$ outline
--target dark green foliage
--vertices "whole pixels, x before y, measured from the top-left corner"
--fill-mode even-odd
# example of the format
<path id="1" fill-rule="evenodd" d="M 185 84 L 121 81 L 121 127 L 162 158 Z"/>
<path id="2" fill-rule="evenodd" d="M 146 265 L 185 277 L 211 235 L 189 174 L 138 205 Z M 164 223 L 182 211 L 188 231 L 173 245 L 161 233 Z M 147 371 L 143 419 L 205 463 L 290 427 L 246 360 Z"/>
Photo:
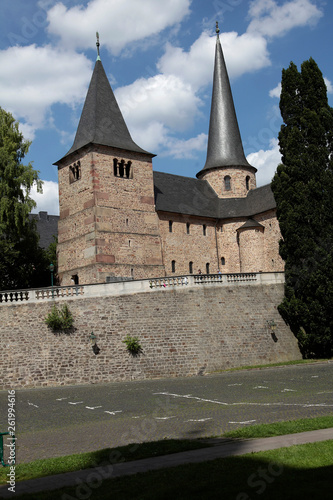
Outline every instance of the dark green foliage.
<path id="1" fill-rule="evenodd" d="M 18 128 L 18 124 L 10 114 L 0 108 L 0 289 L 12 289 L 42 286 L 46 263 L 43 250 L 38 247 L 38 237 L 35 226 L 35 222 L 29 219 L 29 214 L 36 204 L 30 196 L 31 187 L 36 183 L 38 192 L 42 191 L 42 184 L 38 177 L 38 172 L 33 169 L 31 164 L 23 165 L 22 161 L 29 149 L 30 143 L 24 139 Z"/>
<path id="2" fill-rule="evenodd" d="M 73 327 L 74 320 L 72 315 L 66 303 L 59 311 L 56 306 L 54 304 L 51 311 L 46 318 L 45 321 L 49 328 L 56 332 L 62 331 L 67 332 Z"/>
<path id="3" fill-rule="evenodd" d="M 136 337 L 132 337 L 129 335 L 128 334 L 122 342 L 126 344 L 127 350 L 134 356 L 136 356 L 142 352 L 142 349 L 138 338 Z"/>
<path id="4" fill-rule="evenodd" d="M 284 259 L 286 276 L 285 297 L 279 308 L 280 313 L 298 338 L 304 357 L 329 357 L 333 355 L 333 170 L 332 158 L 333 150 L 333 111 L 328 104 L 326 86 L 321 73 L 314 60 L 310 59 L 302 64 L 300 73 L 292 62 L 282 74 L 282 88 L 280 104 L 281 113 L 284 123 L 279 134 L 279 141 L 283 164 L 279 165 L 272 183 L 272 188 L 277 204 L 277 214 L 282 235 L 280 243 L 280 255 Z"/>

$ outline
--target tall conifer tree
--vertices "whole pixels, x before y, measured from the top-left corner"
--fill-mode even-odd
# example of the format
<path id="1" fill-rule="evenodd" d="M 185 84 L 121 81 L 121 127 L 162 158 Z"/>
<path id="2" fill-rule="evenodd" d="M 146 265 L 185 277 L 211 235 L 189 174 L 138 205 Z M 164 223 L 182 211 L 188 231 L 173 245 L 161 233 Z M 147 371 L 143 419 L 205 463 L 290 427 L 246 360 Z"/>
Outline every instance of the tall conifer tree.
<path id="1" fill-rule="evenodd" d="M 321 357 L 333 355 L 333 109 L 328 105 L 327 90 L 322 74 L 314 60 L 311 58 L 302 64 L 300 73 L 295 64 L 291 63 L 288 69 L 283 70 L 280 108 L 283 121 L 279 135 L 279 142 L 282 160 L 272 181 L 272 188 L 277 204 L 277 215 L 281 229 L 280 254 L 285 262 L 285 297 L 279 308 L 280 313 L 296 335 L 304 357 Z"/>

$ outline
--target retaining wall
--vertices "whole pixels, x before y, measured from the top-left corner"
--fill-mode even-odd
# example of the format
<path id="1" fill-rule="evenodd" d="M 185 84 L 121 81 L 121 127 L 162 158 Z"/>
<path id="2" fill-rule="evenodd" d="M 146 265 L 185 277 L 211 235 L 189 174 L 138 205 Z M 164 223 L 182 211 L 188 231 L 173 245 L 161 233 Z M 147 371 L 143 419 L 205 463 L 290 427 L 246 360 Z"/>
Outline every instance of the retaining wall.
<path id="1" fill-rule="evenodd" d="M 295 338 L 278 313 L 277 306 L 282 300 L 284 290 L 283 273 L 263 273 L 263 274 L 199 276 L 105 284 L 38 291 L 39 300 L 35 291 L 29 291 L 30 299 L 17 299 L 8 300 L 10 292 L 2 292 L 0 308 L 1 335 L 0 340 L 0 389 L 26 387 L 53 386 L 151 378 L 201 375 L 223 368 L 299 359 L 301 355 Z M 61 307 L 66 301 L 74 317 L 74 331 L 69 334 L 55 334 L 45 325 L 45 318 L 55 303 Z M 137 357 L 130 356 L 123 341 L 127 334 L 139 337 L 143 352 Z M 100 353 L 94 354 L 90 339 L 91 331 L 95 334 Z M 268 323 L 273 320 L 276 325 L 274 336 Z"/>

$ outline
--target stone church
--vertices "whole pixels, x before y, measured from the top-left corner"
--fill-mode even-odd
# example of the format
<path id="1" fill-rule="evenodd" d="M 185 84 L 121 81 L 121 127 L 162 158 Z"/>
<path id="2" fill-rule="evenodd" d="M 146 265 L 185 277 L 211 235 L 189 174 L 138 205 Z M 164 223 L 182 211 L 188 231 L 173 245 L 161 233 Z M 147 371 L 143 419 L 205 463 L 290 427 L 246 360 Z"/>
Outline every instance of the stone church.
<path id="1" fill-rule="evenodd" d="M 256 170 L 245 158 L 225 62 L 217 28 L 216 47 L 210 120 L 206 163 L 194 178 L 153 171 L 153 154 L 141 148 L 132 139 L 105 73 L 99 54 L 99 43 L 97 43 L 98 55 L 73 145 L 66 155 L 55 163 L 58 167 L 60 215 L 58 225 L 58 271 L 61 284 L 68 285 L 72 283 L 89 284 L 107 282 L 122 279 L 134 279 L 203 273 L 243 273 L 283 271 L 283 262 L 279 255 L 278 246 L 280 235 L 275 201 L 269 184 L 256 188 Z"/>

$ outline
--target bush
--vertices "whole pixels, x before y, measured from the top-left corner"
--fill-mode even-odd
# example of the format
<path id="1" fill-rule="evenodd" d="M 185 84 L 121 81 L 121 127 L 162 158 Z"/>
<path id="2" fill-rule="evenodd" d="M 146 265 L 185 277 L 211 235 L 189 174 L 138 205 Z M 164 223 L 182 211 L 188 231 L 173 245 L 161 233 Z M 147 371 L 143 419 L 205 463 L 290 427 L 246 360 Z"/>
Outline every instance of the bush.
<path id="1" fill-rule="evenodd" d="M 73 326 L 74 320 L 72 314 L 68 308 L 67 304 L 64 304 L 60 311 L 57 308 L 54 304 L 51 311 L 48 315 L 45 320 L 45 322 L 48 326 L 50 328 L 54 331 L 66 331 L 70 330 Z"/>
<path id="2" fill-rule="evenodd" d="M 128 334 L 122 342 L 126 344 L 127 349 L 131 354 L 135 356 L 139 354 L 142 350 L 141 346 L 137 337 L 132 337 L 129 335 Z"/>

